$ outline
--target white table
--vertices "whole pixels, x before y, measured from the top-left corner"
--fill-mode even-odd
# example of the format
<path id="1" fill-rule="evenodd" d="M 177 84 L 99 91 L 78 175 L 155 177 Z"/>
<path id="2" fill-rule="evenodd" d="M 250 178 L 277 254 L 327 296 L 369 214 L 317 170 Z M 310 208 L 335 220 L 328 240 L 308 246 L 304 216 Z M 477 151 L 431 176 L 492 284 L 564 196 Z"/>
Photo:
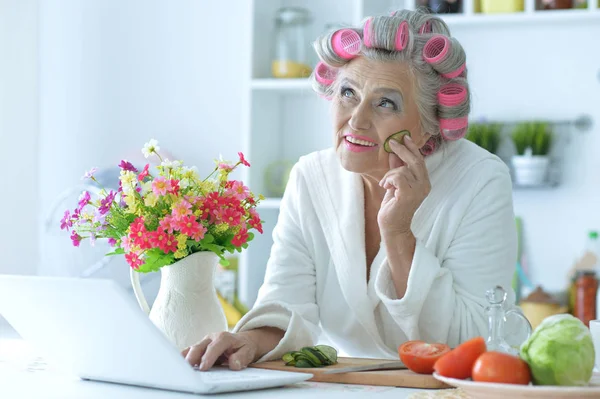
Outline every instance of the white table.
<path id="1" fill-rule="evenodd" d="M 30 345 L 19 337 L 12 329 L 0 325 L 0 398 L 10 399 L 14 398 L 83 399 L 121 399 L 155 399 L 198 398 L 199 395 L 188 394 L 99 382 L 85 381 L 56 369 L 41 360 Z M 375 396 L 379 398 L 392 398 L 396 399 L 422 397 L 427 391 L 416 389 L 369 386 L 304 382 L 279 388 L 217 395 L 212 398 L 223 399 L 246 398 L 251 399 L 304 398 L 308 396 L 312 399 L 327 398 L 362 398 Z"/>

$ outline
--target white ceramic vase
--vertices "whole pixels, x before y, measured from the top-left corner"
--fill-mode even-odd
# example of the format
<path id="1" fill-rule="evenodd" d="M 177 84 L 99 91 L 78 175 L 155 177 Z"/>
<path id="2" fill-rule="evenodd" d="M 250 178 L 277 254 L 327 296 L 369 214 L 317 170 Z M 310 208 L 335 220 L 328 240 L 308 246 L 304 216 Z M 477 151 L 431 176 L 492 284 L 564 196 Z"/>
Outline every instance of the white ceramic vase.
<path id="1" fill-rule="evenodd" d="M 161 282 L 159 290 L 151 310 L 142 291 L 139 281 L 139 273 L 132 269 L 130 275 L 133 288 L 136 298 L 143 311 L 147 313 L 152 321 L 178 349 L 182 350 L 198 342 L 211 333 L 227 331 L 228 325 L 224 311 L 218 299 L 214 283 L 214 277 L 219 258 L 212 252 L 197 252 L 161 269 Z"/>

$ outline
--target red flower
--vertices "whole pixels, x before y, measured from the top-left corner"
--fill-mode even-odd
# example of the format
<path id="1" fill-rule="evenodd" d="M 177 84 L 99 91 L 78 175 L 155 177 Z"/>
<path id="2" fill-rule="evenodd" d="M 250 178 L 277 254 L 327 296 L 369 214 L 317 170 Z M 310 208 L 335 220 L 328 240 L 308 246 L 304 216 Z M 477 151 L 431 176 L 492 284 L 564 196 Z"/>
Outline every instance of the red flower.
<path id="1" fill-rule="evenodd" d="M 234 227 L 240 224 L 241 222 L 242 213 L 234 209 L 230 208 L 226 208 L 226 209 L 219 211 L 216 215 L 221 222 L 226 223 L 230 226 Z"/>
<path id="2" fill-rule="evenodd" d="M 169 234 L 166 238 L 161 244 L 160 249 L 167 254 L 170 252 L 176 252 L 177 250 L 177 241 L 174 235 Z"/>
<path id="3" fill-rule="evenodd" d="M 248 232 L 246 229 L 242 229 L 238 234 L 233 237 L 232 241 L 231 241 L 234 246 L 239 247 L 246 243 L 249 237 Z"/>
<path id="4" fill-rule="evenodd" d="M 146 164 L 143 170 L 138 176 L 138 181 L 143 181 L 143 179 L 149 175 L 149 170 L 148 172 L 149 166 L 149 164 Z"/>
<path id="5" fill-rule="evenodd" d="M 171 179 L 170 182 L 170 187 L 168 190 L 168 192 L 174 195 L 178 195 L 180 187 L 179 186 L 179 180 L 173 179 Z"/>
<path id="6" fill-rule="evenodd" d="M 242 152 L 238 152 L 239 158 L 239 162 L 244 165 L 248 167 L 250 167 L 250 163 L 246 160 L 243 153 Z"/>
<path id="7" fill-rule="evenodd" d="M 212 192 L 207 195 L 205 200 L 204 203 L 205 209 L 212 213 L 212 211 L 213 211 L 219 208 L 224 205 L 225 205 L 225 198 L 221 197 L 219 193 L 217 192 Z"/>
<path id="8" fill-rule="evenodd" d="M 148 233 L 149 237 L 149 241 L 152 246 L 152 247 L 156 247 L 160 248 L 161 247 L 163 242 L 167 239 L 167 233 L 163 230 L 159 228 L 156 231 Z"/>

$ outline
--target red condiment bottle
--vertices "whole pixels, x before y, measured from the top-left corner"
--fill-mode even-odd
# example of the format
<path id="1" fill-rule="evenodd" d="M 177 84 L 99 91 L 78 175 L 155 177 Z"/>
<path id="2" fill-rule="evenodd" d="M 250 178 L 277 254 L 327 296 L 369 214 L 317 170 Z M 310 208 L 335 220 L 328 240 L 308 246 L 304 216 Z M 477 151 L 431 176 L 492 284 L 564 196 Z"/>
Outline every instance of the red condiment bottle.
<path id="1" fill-rule="evenodd" d="M 589 327 L 589 320 L 596 320 L 596 298 L 598 287 L 598 281 L 596 277 L 596 273 L 593 271 L 586 270 L 584 271 L 578 271 L 576 279 L 576 295 L 574 316 L 580 319 L 585 325 Z"/>

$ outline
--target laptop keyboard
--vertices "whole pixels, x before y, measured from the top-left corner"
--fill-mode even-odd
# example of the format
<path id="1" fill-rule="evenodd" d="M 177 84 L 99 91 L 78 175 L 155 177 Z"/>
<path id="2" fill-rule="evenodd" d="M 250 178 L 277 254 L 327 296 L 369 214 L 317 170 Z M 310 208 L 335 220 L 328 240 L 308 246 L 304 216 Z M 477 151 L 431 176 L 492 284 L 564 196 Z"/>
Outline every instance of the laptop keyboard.
<path id="1" fill-rule="evenodd" d="M 273 374 L 267 370 L 255 369 L 246 369 L 239 371 L 233 371 L 226 367 L 214 367 L 210 370 L 206 371 L 200 371 L 196 368 L 193 369 L 199 372 L 203 379 L 207 379 L 212 382 L 222 382 L 254 379 L 273 378 Z"/>

